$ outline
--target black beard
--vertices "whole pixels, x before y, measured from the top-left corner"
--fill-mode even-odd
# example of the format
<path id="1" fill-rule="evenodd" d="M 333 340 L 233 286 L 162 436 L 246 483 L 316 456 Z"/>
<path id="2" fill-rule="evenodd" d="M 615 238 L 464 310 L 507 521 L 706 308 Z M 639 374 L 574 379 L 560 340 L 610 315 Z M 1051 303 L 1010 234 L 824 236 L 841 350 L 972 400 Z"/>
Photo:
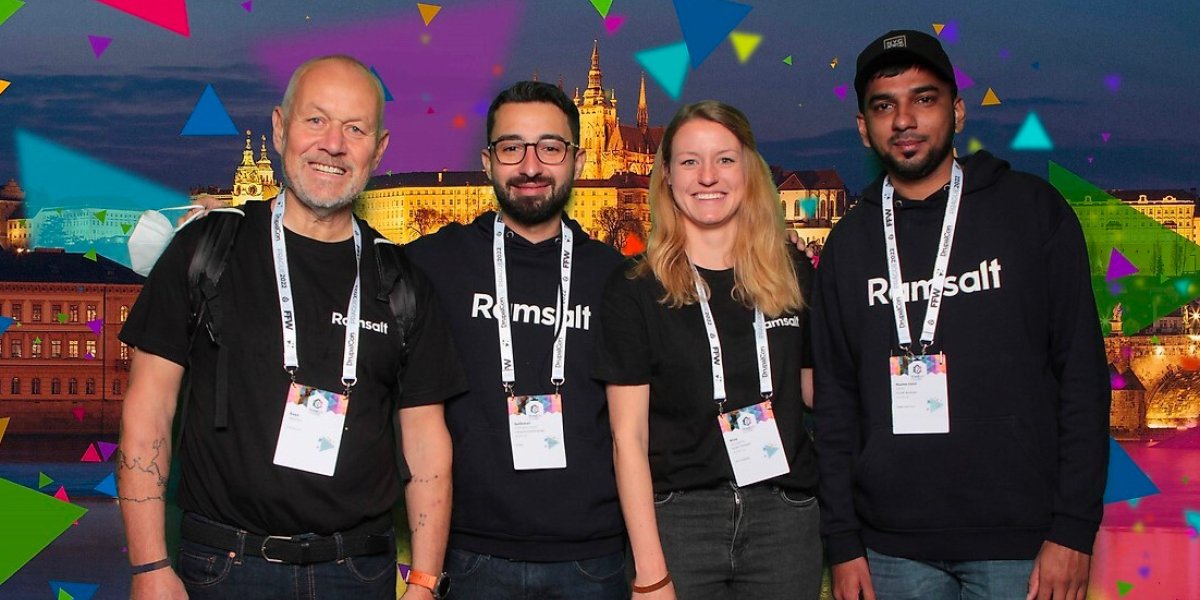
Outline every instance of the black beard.
<path id="1" fill-rule="evenodd" d="M 889 153 L 882 150 L 873 144 L 872 147 L 888 173 L 893 178 L 908 181 L 918 181 L 929 175 L 938 168 L 951 153 L 953 149 L 953 135 L 949 134 L 943 139 L 942 143 L 932 146 L 929 153 L 924 160 L 914 163 L 902 163 Z"/>
<path id="2" fill-rule="evenodd" d="M 493 188 L 499 205 L 504 215 L 511 218 L 517 223 L 528 226 L 537 225 L 557 217 L 563 210 L 570 198 L 572 187 L 570 183 L 558 188 L 548 197 L 544 199 L 535 199 L 521 202 L 515 201 L 507 194 L 507 185 L 513 186 L 531 182 L 548 183 L 554 185 L 552 181 L 539 178 L 513 178 L 503 185 L 497 182 L 493 182 Z"/>

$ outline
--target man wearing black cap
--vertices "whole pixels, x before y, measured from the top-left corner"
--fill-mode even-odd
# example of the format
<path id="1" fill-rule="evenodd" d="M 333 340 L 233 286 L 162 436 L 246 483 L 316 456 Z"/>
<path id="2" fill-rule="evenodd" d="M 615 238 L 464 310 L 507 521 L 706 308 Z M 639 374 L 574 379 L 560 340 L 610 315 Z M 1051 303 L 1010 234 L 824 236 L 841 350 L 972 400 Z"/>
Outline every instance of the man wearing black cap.
<path id="1" fill-rule="evenodd" d="M 1107 462 L 1109 392 L 1104 351 L 1080 223 L 1061 196 L 1042 179 L 1010 170 L 1008 164 L 983 151 L 956 162 L 952 145 L 965 120 L 965 103 L 957 94 L 952 64 L 935 38 L 916 31 L 892 31 L 874 41 L 859 55 L 855 83 L 859 104 L 857 122 L 861 140 L 879 157 L 886 174 L 865 191 L 863 201 L 836 226 L 823 251 L 813 302 L 816 367 L 816 440 L 821 478 L 822 527 L 838 600 L 885 598 L 1085 598 L 1091 549 L 1101 519 Z"/>

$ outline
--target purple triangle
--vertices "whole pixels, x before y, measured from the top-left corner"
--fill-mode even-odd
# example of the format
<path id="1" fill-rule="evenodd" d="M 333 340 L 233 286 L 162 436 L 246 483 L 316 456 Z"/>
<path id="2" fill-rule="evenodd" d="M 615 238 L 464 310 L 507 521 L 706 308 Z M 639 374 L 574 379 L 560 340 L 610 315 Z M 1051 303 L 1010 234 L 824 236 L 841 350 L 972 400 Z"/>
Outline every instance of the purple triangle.
<path id="1" fill-rule="evenodd" d="M 953 70 L 955 77 L 957 86 L 960 90 L 969 88 L 975 85 L 975 82 L 965 73 L 956 67 L 954 67 Z"/>
<path id="2" fill-rule="evenodd" d="M 92 330 L 95 335 L 100 335 L 103 327 L 104 321 L 103 319 L 96 319 L 87 322 L 87 326 Z"/>
<path id="3" fill-rule="evenodd" d="M 248 0 L 240 5 L 243 7 L 246 12 L 252 12 L 252 0 Z"/>
<path id="4" fill-rule="evenodd" d="M 1105 279 L 1109 282 L 1138 273 L 1138 268 L 1114 247 L 1111 252 L 1107 274 Z"/>
<path id="5" fill-rule="evenodd" d="M 1122 79 L 1119 74 L 1109 74 L 1104 77 L 1104 85 L 1108 88 L 1110 92 L 1115 93 L 1119 90 Z"/>
<path id="6" fill-rule="evenodd" d="M 96 444 L 100 451 L 102 458 L 106 462 L 117 448 L 117 444 L 101 441 L 97 441 Z"/>
<path id="7" fill-rule="evenodd" d="M 1104 142 L 1107 143 L 1111 137 L 1111 133 L 1107 132 L 1103 132 L 1102 131 L 1101 136 Z"/>
<path id="8" fill-rule="evenodd" d="M 839 100 L 844 101 L 846 97 L 849 87 L 847 83 L 842 85 L 836 86 L 833 90 L 836 95 L 838 96 Z"/>
<path id="9" fill-rule="evenodd" d="M 954 19 L 946 23 L 938 37 L 944 42 L 948 44 L 956 44 L 959 40 L 958 24 Z"/>
<path id="10" fill-rule="evenodd" d="M 88 39 L 96 58 L 100 58 L 112 41 L 111 37 L 88 35 Z"/>

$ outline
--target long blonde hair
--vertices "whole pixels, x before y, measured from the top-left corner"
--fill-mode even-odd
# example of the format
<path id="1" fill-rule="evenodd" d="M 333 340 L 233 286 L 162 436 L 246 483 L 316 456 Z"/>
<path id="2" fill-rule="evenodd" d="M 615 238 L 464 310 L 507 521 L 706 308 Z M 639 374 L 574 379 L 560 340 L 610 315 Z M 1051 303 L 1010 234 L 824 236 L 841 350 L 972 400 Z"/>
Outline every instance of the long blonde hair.
<path id="1" fill-rule="evenodd" d="M 686 231 L 668 183 L 673 138 L 683 124 L 694 119 L 703 119 L 722 125 L 738 139 L 742 147 L 746 186 L 744 197 L 736 215 L 738 227 L 732 251 L 735 276 L 733 298 L 743 304 L 760 308 L 767 316 L 775 317 L 804 306 L 797 278 L 788 249 L 781 206 L 766 163 L 759 153 L 747 117 L 736 108 L 716 100 L 707 100 L 683 106 L 675 115 L 666 129 L 656 156 L 650 180 L 649 201 L 651 212 L 651 229 L 647 241 L 646 260 L 639 262 L 631 273 L 631 278 L 651 274 L 665 287 L 665 294 L 659 301 L 673 308 L 698 302 L 693 273 L 685 248 Z"/>

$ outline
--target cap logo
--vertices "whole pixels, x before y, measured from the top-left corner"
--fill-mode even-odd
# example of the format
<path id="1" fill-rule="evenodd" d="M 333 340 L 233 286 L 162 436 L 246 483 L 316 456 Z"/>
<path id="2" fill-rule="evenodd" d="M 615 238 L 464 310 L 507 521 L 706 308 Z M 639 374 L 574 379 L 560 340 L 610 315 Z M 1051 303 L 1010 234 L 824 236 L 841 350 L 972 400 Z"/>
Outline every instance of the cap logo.
<path id="1" fill-rule="evenodd" d="M 895 48 L 902 48 L 906 47 L 906 36 L 901 35 L 883 41 L 883 49 L 887 50 Z"/>

